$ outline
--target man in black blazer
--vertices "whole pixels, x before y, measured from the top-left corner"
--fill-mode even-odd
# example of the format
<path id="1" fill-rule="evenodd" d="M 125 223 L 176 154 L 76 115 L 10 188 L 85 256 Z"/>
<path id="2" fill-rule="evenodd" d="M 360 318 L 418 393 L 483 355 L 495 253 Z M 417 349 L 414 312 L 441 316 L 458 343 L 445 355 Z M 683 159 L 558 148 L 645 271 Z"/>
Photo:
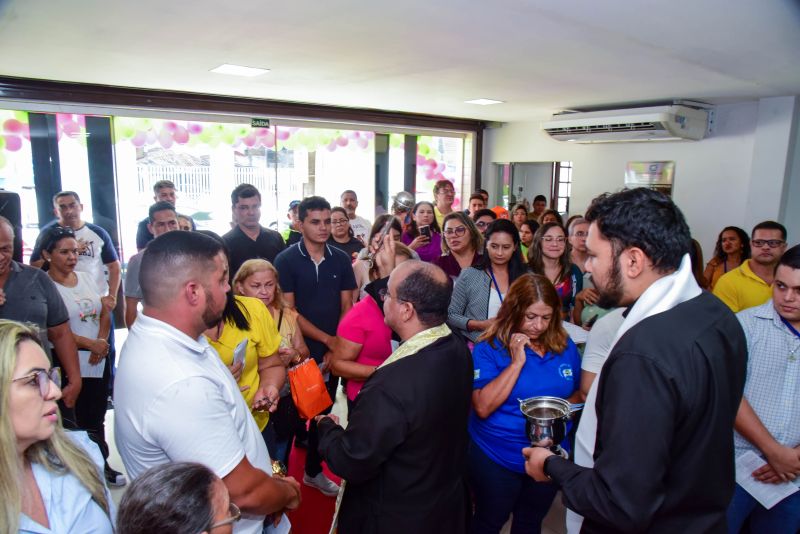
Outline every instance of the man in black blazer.
<path id="1" fill-rule="evenodd" d="M 449 277 L 436 265 L 410 260 L 399 265 L 392 273 L 383 296 L 386 322 L 404 342 L 367 381 L 355 401 L 346 430 L 339 426 L 335 416 L 322 416 L 319 421 L 319 450 L 332 471 L 347 481 L 338 516 L 339 534 L 399 533 L 430 534 L 465 533 L 468 525 L 468 497 L 464 477 L 467 440 L 467 424 L 472 388 L 472 358 L 466 346 L 445 324 L 452 287 Z"/>

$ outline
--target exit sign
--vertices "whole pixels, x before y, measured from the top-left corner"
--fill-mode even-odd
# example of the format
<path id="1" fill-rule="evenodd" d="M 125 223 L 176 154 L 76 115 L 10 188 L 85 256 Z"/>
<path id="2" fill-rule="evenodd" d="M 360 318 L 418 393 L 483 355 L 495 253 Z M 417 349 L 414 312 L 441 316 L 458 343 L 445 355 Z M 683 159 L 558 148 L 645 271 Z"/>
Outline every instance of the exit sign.
<path id="1" fill-rule="evenodd" d="M 256 128 L 269 128 L 270 126 L 270 120 L 268 119 L 252 118 L 251 121 L 251 127 Z"/>

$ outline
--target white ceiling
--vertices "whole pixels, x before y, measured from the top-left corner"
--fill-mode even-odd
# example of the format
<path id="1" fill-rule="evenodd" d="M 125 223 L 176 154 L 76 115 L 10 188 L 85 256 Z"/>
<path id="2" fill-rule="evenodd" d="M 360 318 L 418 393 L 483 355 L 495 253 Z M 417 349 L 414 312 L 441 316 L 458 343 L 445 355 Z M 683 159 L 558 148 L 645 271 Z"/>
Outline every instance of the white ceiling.
<path id="1" fill-rule="evenodd" d="M 501 121 L 532 120 L 561 109 L 680 98 L 722 102 L 800 93 L 800 2 L 793 0 L 498 0 L 296 1 L 141 0 L 0 0 L 0 71 L 1 75 L 135 87 L 164 89 L 393 110 Z M 247 80 L 208 72 L 223 62 L 273 69 L 270 73 Z M 466 105 L 462 101 L 481 97 L 505 100 L 507 104 L 484 107 Z"/>

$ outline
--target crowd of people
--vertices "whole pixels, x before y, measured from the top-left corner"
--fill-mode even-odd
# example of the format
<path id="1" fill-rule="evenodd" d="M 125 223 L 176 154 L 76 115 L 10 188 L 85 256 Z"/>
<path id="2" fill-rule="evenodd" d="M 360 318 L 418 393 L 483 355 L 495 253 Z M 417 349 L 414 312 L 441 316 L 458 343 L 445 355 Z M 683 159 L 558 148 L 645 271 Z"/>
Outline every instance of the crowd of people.
<path id="1" fill-rule="evenodd" d="M 645 188 L 598 196 L 585 213 L 563 220 L 542 195 L 508 209 L 490 208 L 486 191 L 472 193 L 464 211 L 454 209 L 454 184 L 444 179 L 434 185 L 432 203 L 402 191 L 373 225 L 358 212 L 358 194 L 344 190 L 336 207 L 318 195 L 291 202 L 288 209 L 289 228 L 282 234 L 261 226 L 261 193 L 246 183 L 231 192 L 231 230 L 222 236 L 200 229 L 176 211 L 176 187 L 168 180 L 154 184 L 154 203 L 136 233 L 138 252 L 127 262 L 120 306 L 115 300 L 123 278 L 119 257 L 106 230 L 82 220 L 79 195 L 64 190 L 53 197 L 55 221 L 43 227 L 28 266 L 12 260 L 13 225 L 0 217 L 0 404 L 4 409 L 0 523 L 20 532 L 289 532 L 288 512 L 302 513 L 301 484 L 338 500 L 334 521 L 339 533 L 498 533 L 509 520 L 512 533 L 537 533 L 559 490 L 568 510 L 566 530 L 579 532 L 799 532 L 800 492 L 789 492 L 800 471 L 800 244 L 789 248 L 786 228 L 774 221 L 760 222 L 749 235 L 735 225 L 723 228 L 707 265 L 679 208 L 667 196 Z M 548 396 L 585 406 L 580 420 L 556 447 L 532 447 L 522 400 Z M 307 420 L 300 416 L 286 375 L 312 359 L 335 406 Z M 131 482 L 117 510 L 107 488 L 128 483 L 109 463 L 104 423 L 112 390 L 116 446 Z M 768 507 L 755 497 L 749 483 L 778 486 L 789 495 Z M 302 481 L 284 474 L 294 446 L 307 448 Z M 113 311 L 122 308 L 129 335 L 116 358 Z M 734 472 L 734 461 L 749 453 L 761 459 L 750 473 Z M 339 484 L 324 474 L 323 463 L 343 481 Z"/>

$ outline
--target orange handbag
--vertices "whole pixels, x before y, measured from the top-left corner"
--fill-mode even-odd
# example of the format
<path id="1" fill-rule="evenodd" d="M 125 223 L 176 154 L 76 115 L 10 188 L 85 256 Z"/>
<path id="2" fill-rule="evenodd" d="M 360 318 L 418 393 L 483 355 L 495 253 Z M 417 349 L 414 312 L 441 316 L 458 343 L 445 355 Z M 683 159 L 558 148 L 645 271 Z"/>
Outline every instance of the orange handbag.
<path id="1" fill-rule="evenodd" d="M 301 417 L 307 419 L 311 419 L 333 404 L 321 372 L 316 362 L 312 357 L 288 370 L 292 398 Z"/>

